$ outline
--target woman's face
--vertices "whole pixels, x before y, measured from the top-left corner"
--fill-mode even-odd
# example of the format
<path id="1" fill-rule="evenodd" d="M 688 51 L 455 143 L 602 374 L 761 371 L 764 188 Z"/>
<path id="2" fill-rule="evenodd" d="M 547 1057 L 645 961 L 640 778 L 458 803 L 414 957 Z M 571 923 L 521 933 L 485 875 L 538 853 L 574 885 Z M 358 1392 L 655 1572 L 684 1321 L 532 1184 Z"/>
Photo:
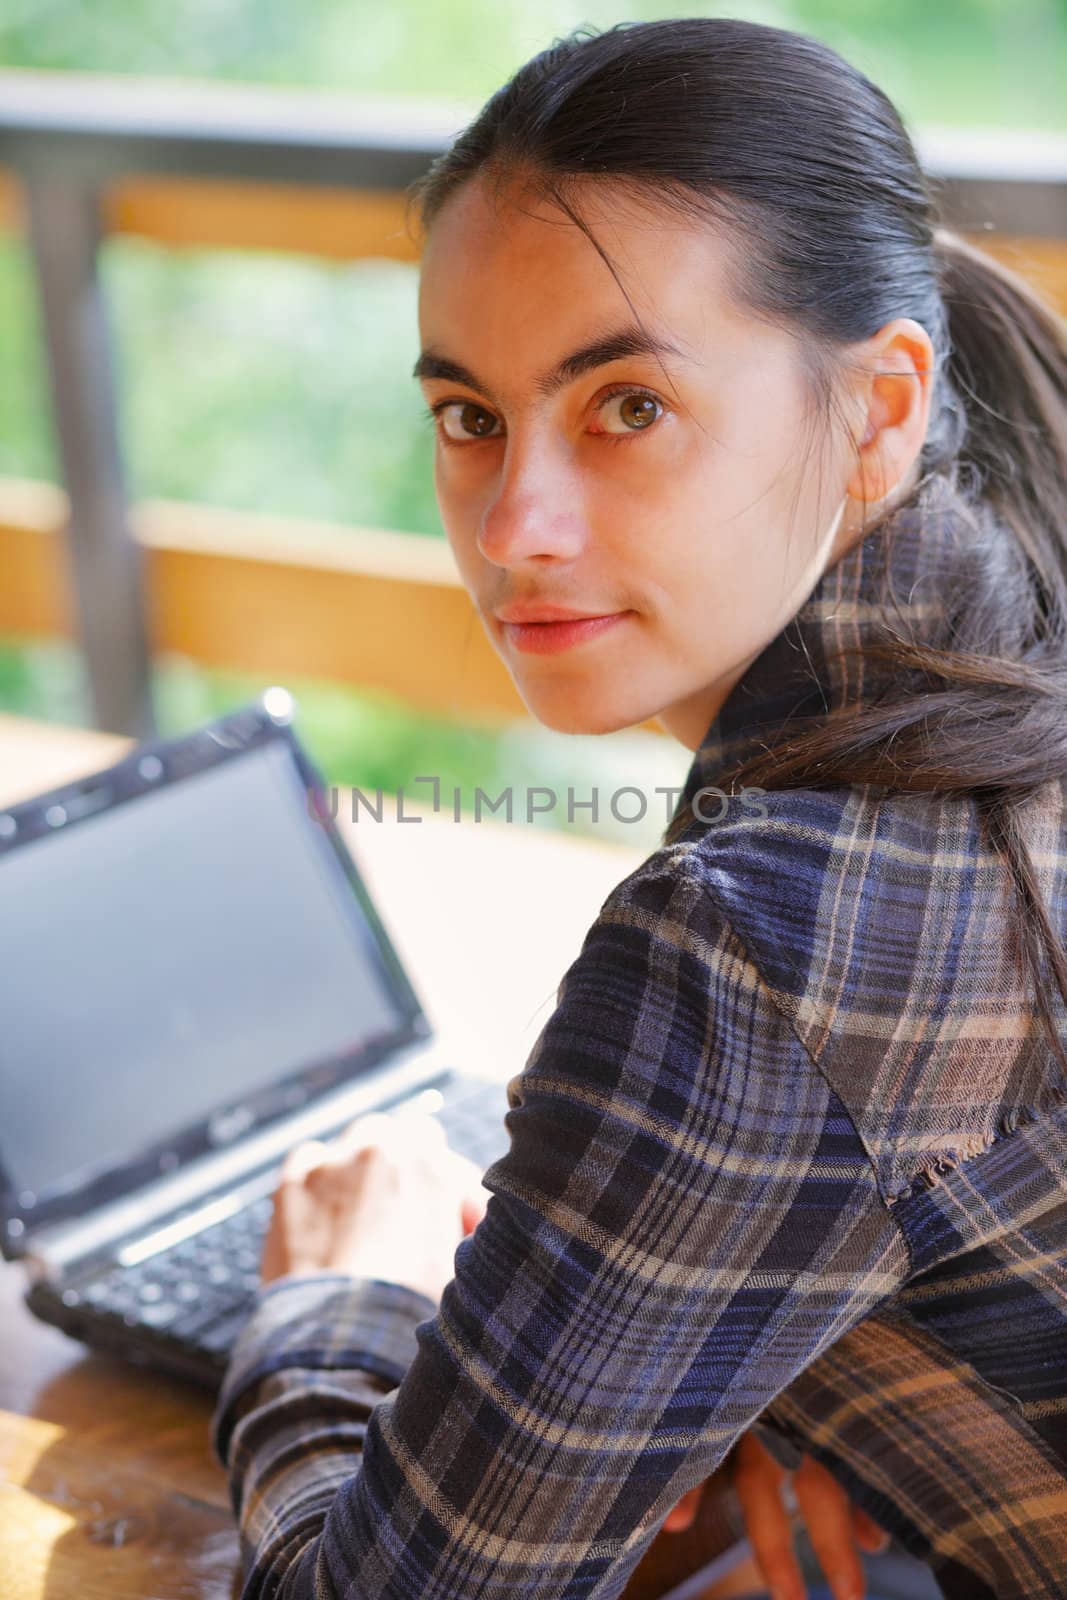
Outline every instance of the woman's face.
<path id="1" fill-rule="evenodd" d="M 722 243 L 709 226 L 627 207 L 605 187 L 591 192 L 582 211 L 619 272 L 646 329 L 672 347 L 659 364 L 652 354 L 607 348 L 576 361 L 574 354 L 634 326 L 634 315 L 608 267 L 584 233 L 556 208 L 492 206 L 479 179 L 452 195 L 430 229 L 420 273 L 419 324 L 423 353 L 415 370 L 438 420 L 434 481 L 443 522 L 465 586 L 532 715 L 554 730 L 587 734 L 613 731 L 658 716 L 667 729 L 694 750 L 741 672 L 797 611 L 820 575 L 860 528 L 845 487 L 856 458 L 838 446 L 821 452 L 795 346 L 783 332 L 733 311 L 726 298 Z M 505 613 L 523 606 L 533 618 L 553 607 L 599 622 L 521 623 Z"/>

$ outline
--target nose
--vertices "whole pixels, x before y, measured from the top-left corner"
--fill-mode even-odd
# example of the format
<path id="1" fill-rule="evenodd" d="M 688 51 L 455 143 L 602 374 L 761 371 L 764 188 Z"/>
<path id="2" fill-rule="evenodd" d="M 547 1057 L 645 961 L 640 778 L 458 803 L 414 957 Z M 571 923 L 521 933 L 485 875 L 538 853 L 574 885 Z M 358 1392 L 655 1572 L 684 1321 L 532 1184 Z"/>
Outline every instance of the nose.
<path id="1" fill-rule="evenodd" d="M 533 560 L 572 561 L 580 552 L 584 538 L 584 517 L 572 470 L 549 446 L 535 447 L 531 445 L 519 452 L 513 434 L 508 441 L 507 453 L 493 497 L 483 511 L 478 534 L 478 547 L 485 559 L 501 567 L 514 567 Z"/>

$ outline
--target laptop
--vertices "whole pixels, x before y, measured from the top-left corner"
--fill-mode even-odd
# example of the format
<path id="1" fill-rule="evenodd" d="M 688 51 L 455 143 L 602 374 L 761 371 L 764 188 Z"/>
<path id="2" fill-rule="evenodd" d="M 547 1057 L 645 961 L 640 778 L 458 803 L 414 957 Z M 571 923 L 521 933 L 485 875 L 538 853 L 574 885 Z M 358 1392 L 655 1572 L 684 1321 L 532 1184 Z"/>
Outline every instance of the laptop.
<path id="1" fill-rule="evenodd" d="M 258 1283 L 262 1246 L 284 1155 L 305 1138 L 329 1139 L 366 1110 L 426 1109 L 441 1118 L 450 1143 L 484 1169 L 508 1149 L 505 1087 L 459 1071 L 436 1035 L 326 804 L 324 784 L 293 729 L 293 696 L 279 687 L 184 737 L 142 742 L 115 765 L 0 812 L 0 1244 L 27 1272 L 26 1304 L 36 1316 L 88 1344 L 216 1390 Z"/>

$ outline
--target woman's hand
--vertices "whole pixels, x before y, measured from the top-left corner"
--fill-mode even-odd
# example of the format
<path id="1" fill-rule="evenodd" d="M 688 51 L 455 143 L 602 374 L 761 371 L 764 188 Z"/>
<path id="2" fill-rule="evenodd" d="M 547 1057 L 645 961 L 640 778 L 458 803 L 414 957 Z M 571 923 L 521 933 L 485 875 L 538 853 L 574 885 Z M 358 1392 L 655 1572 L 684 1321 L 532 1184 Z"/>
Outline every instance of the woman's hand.
<path id="1" fill-rule="evenodd" d="M 886 1549 L 890 1538 L 866 1512 L 852 1505 L 847 1494 L 825 1467 L 806 1455 L 795 1472 L 789 1473 L 762 1444 L 754 1431 L 748 1431 L 736 1442 L 731 1479 L 743 1511 L 746 1532 L 763 1579 L 775 1600 L 805 1600 L 807 1589 L 795 1554 L 790 1516 L 782 1500 L 782 1488 L 789 1477 L 812 1546 L 836 1600 L 861 1600 L 865 1593 L 865 1579 L 857 1548 L 873 1553 Z M 696 1514 L 704 1486 L 700 1484 L 680 1499 L 663 1524 L 665 1529 L 680 1530 L 689 1526 Z"/>
<path id="2" fill-rule="evenodd" d="M 450 1147 L 438 1119 L 425 1112 L 371 1113 L 359 1118 L 329 1144 L 310 1140 L 292 1149 L 285 1161 L 264 1246 L 261 1268 L 261 1282 L 329 1270 L 409 1286 L 437 1301 L 453 1275 L 455 1248 L 483 1217 L 488 1197 L 475 1164 Z"/>

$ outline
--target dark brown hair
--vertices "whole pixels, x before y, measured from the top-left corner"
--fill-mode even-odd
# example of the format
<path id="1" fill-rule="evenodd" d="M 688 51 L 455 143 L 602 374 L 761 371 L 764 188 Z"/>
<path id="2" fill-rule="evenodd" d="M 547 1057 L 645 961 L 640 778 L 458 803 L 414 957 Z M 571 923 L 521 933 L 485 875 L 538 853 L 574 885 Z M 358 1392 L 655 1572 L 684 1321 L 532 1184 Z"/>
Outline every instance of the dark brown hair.
<path id="1" fill-rule="evenodd" d="M 1050 975 L 1067 1004 L 1067 956 L 1042 896 L 1025 839 L 1025 807 L 1045 782 L 1067 778 L 1067 340 L 1063 321 L 1025 280 L 941 225 L 934 191 L 894 105 L 874 83 L 822 42 L 798 32 L 719 16 L 578 29 L 526 62 L 408 192 L 424 235 L 449 197 L 476 173 L 498 189 L 522 187 L 558 206 L 587 235 L 626 292 L 613 265 L 579 212 L 582 187 L 601 174 L 651 204 L 724 225 L 736 304 L 794 333 L 820 416 L 841 415 L 836 396 L 843 346 L 867 338 L 894 317 L 912 317 L 928 331 L 934 351 L 935 378 L 928 430 L 912 490 L 866 526 L 867 533 L 908 505 L 919 507 L 939 475 L 959 489 L 976 526 L 989 530 L 990 558 L 936 637 L 914 638 L 887 626 L 884 642 L 865 644 L 862 654 L 897 682 L 898 693 L 829 720 L 811 717 L 731 773 L 734 786 L 827 788 L 854 784 L 972 796 L 986 837 L 1008 863 L 1019 901 L 1021 956 L 1051 1048 L 1066 1068 L 1067 1057 L 1048 998 Z M 996 528 L 1010 527 L 1014 540 L 995 539 Z"/>

